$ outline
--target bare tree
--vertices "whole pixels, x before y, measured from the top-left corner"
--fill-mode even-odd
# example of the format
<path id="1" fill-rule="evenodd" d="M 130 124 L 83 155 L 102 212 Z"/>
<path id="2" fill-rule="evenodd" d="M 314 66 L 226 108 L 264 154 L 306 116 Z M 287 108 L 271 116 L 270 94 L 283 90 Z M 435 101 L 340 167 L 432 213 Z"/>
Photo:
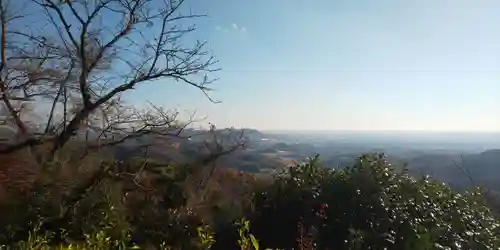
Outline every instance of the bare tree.
<path id="1" fill-rule="evenodd" d="M 170 112 L 155 105 L 141 110 L 126 104 L 122 97 L 123 93 L 150 83 L 161 81 L 167 84 L 173 81 L 184 83 L 199 89 L 213 102 L 207 93 L 211 90 L 210 85 L 215 80 L 207 75 L 219 69 L 214 66 L 217 62 L 206 48 L 206 43 L 201 41 L 191 42 L 190 35 L 196 29 L 190 22 L 203 16 L 189 12 L 183 0 L 64 0 L 24 0 L 22 4 L 0 0 L 1 41 L 0 46 L 0 97 L 5 108 L 4 121 L 17 130 L 17 142 L 1 151 L 5 153 L 42 144 L 49 145 L 45 160 L 51 160 L 56 153 L 81 131 L 98 135 L 90 148 L 112 145 L 147 134 L 152 134 L 180 136 L 180 131 L 192 122 L 178 123 L 177 112 Z M 19 10 L 32 9 L 32 14 L 15 11 L 15 6 Z M 29 114 L 28 103 L 35 107 L 36 112 Z M 34 123 L 34 114 L 38 115 Z"/>
<path id="2" fill-rule="evenodd" d="M 177 110 L 168 110 L 155 104 L 140 108 L 127 103 L 124 93 L 148 84 L 167 84 L 178 82 L 197 88 L 212 102 L 218 102 L 207 95 L 211 90 L 210 86 L 216 79 L 209 76 L 218 69 L 214 58 L 203 41 L 193 41 L 194 21 L 204 15 L 193 14 L 183 0 L 0 0 L 0 103 L 0 121 L 16 133 L 14 140 L 6 146 L 1 144 L 0 153 L 9 153 L 27 149 L 34 153 L 39 164 L 49 162 L 74 138 L 85 139 L 85 150 L 92 150 L 121 143 L 147 135 L 155 135 L 160 138 L 183 138 L 182 131 L 196 121 L 194 114 L 181 122 Z M 116 179 L 131 178 L 133 183 L 137 185 L 137 176 L 148 169 L 143 168 L 120 171 L 120 162 L 112 168 L 103 163 L 96 165 L 87 177 L 80 179 L 61 196 L 61 203 L 64 207 L 59 216 L 47 220 L 44 226 L 58 228 L 58 223 L 68 220 L 72 210 L 85 195 L 103 179 Z M 201 170 L 197 166 L 209 165 L 219 158 L 244 146 L 243 136 L 220 138 L 213 127 L 206 135 L 206 154 L 183 167 L 192 175 Z M 207 182 L 216 167 L 212 164 L 208 174 L 202 173 L 201 184 Z M 37 198 L 39 184 L 35 178 L 31 191 Z M 155 167 L 152 163 L 148 163 L 148 168 Z"/>

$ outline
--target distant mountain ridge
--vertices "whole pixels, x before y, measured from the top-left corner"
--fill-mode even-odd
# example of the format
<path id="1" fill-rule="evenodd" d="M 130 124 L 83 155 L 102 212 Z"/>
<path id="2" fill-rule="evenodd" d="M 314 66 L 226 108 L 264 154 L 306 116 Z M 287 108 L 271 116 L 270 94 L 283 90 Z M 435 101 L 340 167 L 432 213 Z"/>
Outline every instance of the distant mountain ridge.
<path id="1" fill-rule="evenodd" d="M 337 135 L 333 137 L 314 135 L 275 134 L 252 129 L 230 129 L 225 128 L 216 130 L 217 134 L 223 137 L 231 134 L 236 135 L 243 134 L 247 142 L 247 146 L 245 150 L 227 156 L 222 162 L 224 166 L 248 172 L 273 172 L 290 164 L 294 161 L 301 161 L 308 157 L 319 154 L 321 162 L 327 167 L 336 168 L 342 168 L 351 165 L 360 154 L 378 152 L 387 154 L 389 161 L 396 166 L 407 165 L 411 173 L 415 175 L 429 175 L 437 179 L 459 188 L 469 187 L 473 185 L 480 185 L 489 189 L 500 190 L 500 147 L 495 148 L 490 145 L 483 145 L 479 142 L 470 141 L 474 146 L 456 144 L 447 148 L 447 143 L 427 145 L 412 141 L 404 141 L 400 143 L 388 140 L 377 141 L 372 138 L 363 139 L 362 135 Z M 128 140 L 113 147 L 111 151 L 116 159 L 121 160 L 146 156 L 150 158 L 167 162 L 188 162 L 198 157 L 200 152 L 204 152 L 204 141 L 210 139 L 211 133 L 207 130 L 192 129 L 188 128 L 183 130 L 179 139 L 175 136 L 166 138 L 154 134 L 150 134 Z M 9 127 L 0 127 L 0 138 L 14 139 L 15 131 Z M 73 139 L 77 141 L 85 139 L 85 133 L 81 132 Z M 141 145 L 154 144 L 146 151 L 141 149 Z"/>

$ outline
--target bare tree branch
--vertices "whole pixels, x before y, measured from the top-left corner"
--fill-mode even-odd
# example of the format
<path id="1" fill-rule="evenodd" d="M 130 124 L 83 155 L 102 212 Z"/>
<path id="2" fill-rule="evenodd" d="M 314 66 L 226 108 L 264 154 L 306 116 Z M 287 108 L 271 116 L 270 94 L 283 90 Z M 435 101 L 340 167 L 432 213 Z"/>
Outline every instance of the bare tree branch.
<path id="1" fill-rule="evenodd" d="M 2 64 L 0 64 L 2 100 L 10 111 L 10 117 L 26 137 L 11 147 L 13 151 L 27 145 L 51 144 L 47 160 L 73 138 L 78 138 L 78 131 L 82 131 L 87 139 L 91 133 L 101 133 L 95 143 L 89 143 L 89 149 L 116 145 L 125 141 L 153 134 L 160 136 L 181 138 L 180 134 L 192 121 L 180 125 L 176 123 L 177 115 L 167 116 L 153 105 L 149 116 L 133 107 L 115 103 L 123 93 L 146 84 L 159 81 L 184 83 L 202 91 L 209 100 L 216 103 L 208 94 L 212 89 L 209 85 L 218 79 L 207 76 L 220 69 L 214 67 L 217 62 L 207 49 L 204 41 L 189 42 L 186 38 L 188 34 L 195 31 L 195 26 L 188 23 L 206 15 L 183 13 L 184 0 L 153 1 L 149 0 L 97 0 L 92 2 L 81 0 L 64 1 L 60 3 L 53 0 L 31 0 L 31 8 L 37 8 L 47 16 L 46 20 L 39 19 L 40 23 L 46 22 L 46 29 L 34 29 L 17 30 L 8 28 L 9 22 L 23 20 L 21 15 L 2 16 L 2 23 L 7 27 L 2 38 Z M 44 103 L 47 108 L 42 129 L 27 127 L 20 110 L 9 104 L 14 101 L 23 102 Z M 2 13 L 6 13 L 5 6 L 1 5 Z M 105 15 L 107 22 L 100 21 Z M 153 112 L 157 117 L 152 120 Z"/>
<path id="2" fill-rule="evenodd" d="M 15 109 L 9 97 L 9 91 L 7 85 L 7 77 L 5 72 L 7 68 L 7 22 L 7 10 L 5 7 L 5 2 L 0 0 L 0 15 L 1 29 L 0 54 L 1 59 L 0 66 L 0 88 L 2 99 L 5 105 L 14 121 L 20 132 L 24 135 L 28 132 L 24 122 L 20 119 L 19 110 Z"/>

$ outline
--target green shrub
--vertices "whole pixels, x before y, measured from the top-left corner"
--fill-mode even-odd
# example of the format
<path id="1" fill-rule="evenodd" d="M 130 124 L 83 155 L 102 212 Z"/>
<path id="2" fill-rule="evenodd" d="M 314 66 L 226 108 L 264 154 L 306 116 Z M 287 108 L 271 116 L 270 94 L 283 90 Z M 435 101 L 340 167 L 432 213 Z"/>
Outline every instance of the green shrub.
<path id="1" fill-rule="evenodd" d="M 335 171 L 320 167 L 317 156 L 306 163 L 291 167 L 287 171 L 277 178 L 272 186 L 258 193 L 255 198 L 255 213 L 252 219 L 255 234 L 263 246 L 277 248 L 291 248 L 297 246 L 297 239 L 309 236 L 317 249 L 497 249 L 500 245 L 498 234 L 499 225 L 484 202 L 479 189 L 463 193 L 455 192 L 443 184 L 426 178 L 416 180 L 404 172 L 396 172 L 383 155 L 362 155 L 352 167 Z M 303 229 L 297 231 L 297 226 Z"/>
<path id="2" fill-rule="evenodd" d="M 258 182 L 239 174 L 218 175 L 218 192 L 195 194 L 196 183 L 189 188 L 186 184 L 188 174 L 184 168 L 177 166 L 143 165 L 116 163 L 109 165 L 106 175 L 80 195 L 72 205 L 68 210 L 58 206 L 61 200 L 68 200 L 63 192 L 56 186 L 46 185 L 32 195 L 4 207 L 1 212 L 10 216 L 1 217 L 0 245 L 6 245 L 5 249 L 127 249 L 136 248 L 149 249 L 152 245 L 159 249 L 232 249 L 253 250 L 270 248 L 277 249 L 386 249 L 390 250 L 409 249 L 413 250 L 442 249 L 500 249 L 499 224 L 486 205 L 481 189 L 476 189 L 461 193 L 426 177 L 418 179 L 412 178 L 404 171 L 396 171 L 387 161 L 383 155 L 362 155 L 352 167 L 340 170 L 333 170 L 321 167 L 318 157 L 288 168 L 272 180 Z M 130 171 L 137 168 L 149 169 L 141 178 L 132 179 L 117 178 L 116 172 Z M 196 210 L 187 205 L 190 198 L 198 197 L 201 204 Z M 211 208 L 202 217 L 195 212 Z M 240 218 L 241 214 L 247 219 L 234 222 L 235 217 Z M 238 201 L 235 196 L 249 197 Z M 61 211 L 70 211 L 61 215 Z M 195 201 L 192 206 L 199 206 Z"/>

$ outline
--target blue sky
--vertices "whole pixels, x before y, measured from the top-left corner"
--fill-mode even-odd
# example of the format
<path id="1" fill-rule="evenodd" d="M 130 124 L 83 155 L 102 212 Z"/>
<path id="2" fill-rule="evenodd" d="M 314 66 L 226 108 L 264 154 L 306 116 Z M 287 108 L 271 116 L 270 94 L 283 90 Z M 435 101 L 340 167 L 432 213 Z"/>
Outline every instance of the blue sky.
<path id="1" fill-rule="evenodd" d="M 223 69 L 215 75 L 221 79 L 212 86 L 217 89 L 211 95 L 223 103 L 213 105 L 198 91 L 188 86 L 162 83 L 143 87 L 134 93 L 136 101 L 149 100 L 166 106 L 197 110 L 197 115 L 208 115 L 208 120 L 220 127 L 228 126 L 291 130 L 417 130 L 452 131 L 500 131 L 500 1 L 471 0 L 356 0 L 324 0 L 306 1 L 284 0 L 187 0 L 195 12 L 207 12 L 211 17 L 199 21 L 197 36 L 208 41 Z"/>

